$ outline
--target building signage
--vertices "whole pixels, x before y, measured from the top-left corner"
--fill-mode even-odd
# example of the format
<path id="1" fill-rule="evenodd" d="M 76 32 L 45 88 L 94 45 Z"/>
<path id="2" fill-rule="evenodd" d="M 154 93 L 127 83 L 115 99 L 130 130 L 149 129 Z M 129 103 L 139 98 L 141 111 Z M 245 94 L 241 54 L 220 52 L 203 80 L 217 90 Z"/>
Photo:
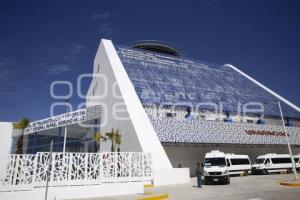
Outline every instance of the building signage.
<path id="1" fill-rule="evenodd" d="M 31 122 L 28 126 L 24 131 L 25 134 L 41 131 L 43 130 L 55 128 L 76 123 L 83 122 L 91 119 L 90 115 L 98 119 L 101 114 L 102 113 L 92 113 L 95 112 L 101 112 L 101 109 L 97 109 L 98 106 L 93 106 L 95 107 L 83 109 L 63 114 L 37 121 Z"/>
<path id="2" fill-rule="evenodd" d="M 255 135 L 270 136 L 285 136 L 285 132 L 273 131 L 267 131 L 251 130 L 245 130 L 245 132 L 249 135 Z M 288 135 L 289 137 L 289 134 Z"/>

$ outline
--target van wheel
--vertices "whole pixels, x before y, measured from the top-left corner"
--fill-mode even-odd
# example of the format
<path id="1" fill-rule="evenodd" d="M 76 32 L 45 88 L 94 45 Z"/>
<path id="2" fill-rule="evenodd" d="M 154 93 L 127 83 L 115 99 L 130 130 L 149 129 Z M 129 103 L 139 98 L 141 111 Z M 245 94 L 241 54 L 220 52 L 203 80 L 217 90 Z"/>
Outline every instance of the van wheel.
<path id="1" fill-rule="evenodd" d="M 263 170 L 262 171 L 263 176 L 264 175 L 268 175 L 268 171 L 265 169 Z"/>
<path id="2" fill-rule="evenodd" d="M 248 171 L 246 171 L 248 170 L 244 171 L 244 176 L 248 176 Z"/>
<path id="3" fill-rule="evenodd" d="M 287 172 L 289 174 L 293 173 L 292 172 L 292 169 L 288 169 Z"/>
<path id="4" fill-rule="evenodd" d="M 230 185 L 230 177 L 228 176 L 226 184 Z"/>

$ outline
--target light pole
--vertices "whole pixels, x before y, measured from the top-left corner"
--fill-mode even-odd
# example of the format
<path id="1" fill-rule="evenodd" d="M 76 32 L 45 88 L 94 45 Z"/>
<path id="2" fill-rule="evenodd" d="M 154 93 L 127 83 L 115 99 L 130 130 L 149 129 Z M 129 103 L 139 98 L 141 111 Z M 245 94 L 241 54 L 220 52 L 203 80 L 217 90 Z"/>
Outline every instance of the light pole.
<path id="1" fill-rule="evenodd" d="M 53 145 L 53 141 L 52 139 L 50 146 L 50 151 L 48 157 L 47 165 L 46 178 L 46 187 L 45 196 L 45 200 L 47 200 L 48 196 L 48 190 L 50 171 L 50 167 L 52 163 L 52 159 Z"/>
<path id="2" fill-rule="evenodd" d="M 67 131 L 67 123 L 65 126 L 64 136 L 63 151 L 63 156 L 65 153 L 66 145 Z M 69 112 L 69 99 L 66 99 L 65 101 L 67 104 L 67 113 L 66 114 L 70 113 Z"/>
<path id="3" fill-rule="evenodd" d="M 295 175 L 295 179 L 299 179 L 298 178 L 296 170 L 295 163 L 292 153 L 292 152 L 289 141 L 287 133 L 285 124 L 282 112 L 280 101 L 278 101 L 278 104 L 279 108 L 282 121 L 284 129 L 286 139 L 289 151 L 290 157 L 292 162 L 294 174 Z"/>

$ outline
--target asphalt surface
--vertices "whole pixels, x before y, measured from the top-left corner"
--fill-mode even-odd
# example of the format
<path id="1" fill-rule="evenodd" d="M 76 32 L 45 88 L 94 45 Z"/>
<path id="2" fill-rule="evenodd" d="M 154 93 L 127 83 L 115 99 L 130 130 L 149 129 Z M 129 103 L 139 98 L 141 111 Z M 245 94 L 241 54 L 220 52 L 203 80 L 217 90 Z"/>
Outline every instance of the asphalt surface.
<path id="1" fill-rule="evenodd" d="M 192 178 L 190 184 L 177 185 L 157 187 L 145 188 L 145 192 L 148 194 L 144 194 L 125 196 L 120 196 L 89 199 L 92 200 L 134 200 L 152 195 L 156 195 L 168 193 L 169 195 L 169 200 L 199 200 L 203 199 L 226 200 L 295 200 L 300 200 L 300 188 L 294 188 L 280 185 L 279 182 L 285 180 L 289 180 L 293 178 L 293 174 L 278 174 L 274 175 L 257 175 L 241 177 L 231 177 L 231 185 L 204 185 L 203 188 L 196 188 L 196 179 Z"/>

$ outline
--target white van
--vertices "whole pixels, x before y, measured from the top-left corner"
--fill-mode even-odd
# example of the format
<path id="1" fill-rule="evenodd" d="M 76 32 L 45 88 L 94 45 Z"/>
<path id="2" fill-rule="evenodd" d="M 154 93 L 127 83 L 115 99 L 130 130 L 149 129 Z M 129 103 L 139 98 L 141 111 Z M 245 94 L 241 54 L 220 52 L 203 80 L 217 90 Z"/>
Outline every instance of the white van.
<path id="1" fill-rule="evenodd" d="M 293 156 L 294 158 L 296 169 L 298 171 L 300 171 L 300 155 L 295 155 Z"/>
<path id="2" fill-rule="evenodd" d="M 215 151 L 213 151 L 206 153 L 204 161 L 204 183 L 207 184 L 215 183 L 220 182 L 228 184 L 230 184 L 230 179 L 228 171 L 226 162 L 225 153 L 224 153 L 217 150 Z"/>
<path id="3" fill-rule="evenodd" d="M 251 170 L 251 162 L 248 155 L 241 155 L 229 154 L 225 154 L 227 165 L 229 172 L 230 175 L 234 175 L 239 174 L 239 175 L 243 174 L 244 175 L 248 175 Z"/>
<path id="4" fill-rule="evenodd" d="M 267 154 L 259 156 L 257 158 L 254 165 L 252 165 L 252 173 L 255 174 L 267 174 L 270 172 L 291 172 L 293 167 L 292 164 L 291 159 L 289 154 L 278 154 L 272 153 L 274 154 Z"/>

